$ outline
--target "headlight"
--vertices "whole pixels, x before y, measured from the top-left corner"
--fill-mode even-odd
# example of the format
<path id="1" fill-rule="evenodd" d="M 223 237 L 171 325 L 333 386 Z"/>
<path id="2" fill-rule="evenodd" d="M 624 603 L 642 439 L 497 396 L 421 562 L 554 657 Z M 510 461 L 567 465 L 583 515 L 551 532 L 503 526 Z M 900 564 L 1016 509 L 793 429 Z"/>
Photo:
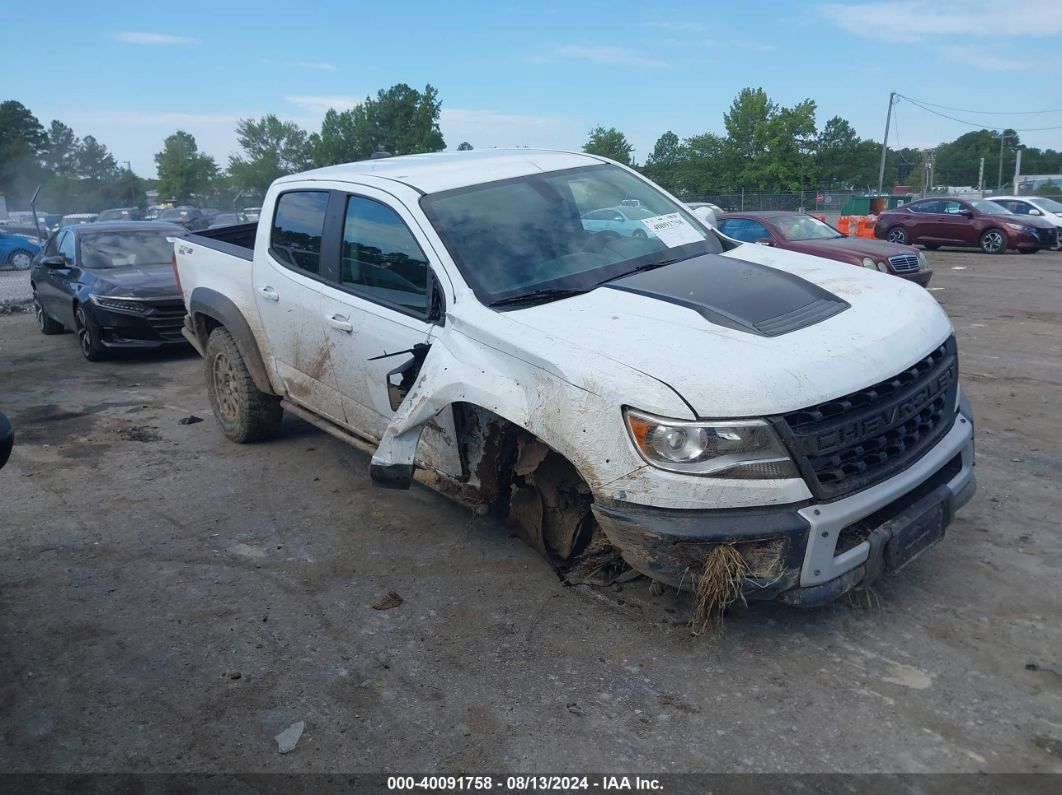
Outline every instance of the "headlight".
<path id="1" fill-rule="evenodd" d="M 641 456 L 650 464 L 662 469 L 684 473 L 736 479 L 773 479 L 798 477 L 796 468 L 778 437 L 766 421 L 757 419 L 728 421 L 688 421 L 667 419 L 628 409 L 625 413 L 625 420 L 632 439 Z"/>
<path id="2" fill-rule="evenodd" d="M 1029 232 L 1034 231 L 1030 228 L 1022 224 L 1008 222 L 1004 222 L 1004 226 L 1015 231 L 1022 232 Z"/>
<path id="3" fill-rule="evenodd" d="M 883 262 L 877 262 L 876 265 L 878 271 L 885 273 L 889 273 L 888 266 Z"/>
<path id="4" fill-rule="evenodd" d="M 862 266 L 866 268 L 873 269 L 875 268 L 875 264 L 873 260 L 868 257 L 862 258 Z"/>
<path id="5" fill-rule="evenodd" d="M 107 297 L 103 296 L 92 296 L 92 302 L 104 309 L 115 311 L 141 314 L 146 311 L 147 307 L 143 302 L 134 300 Z"/>
<path id="6" fill-rule="evenodd" d="M 923 251 L 919 250 L 917 254 L 918 261 L 920 270 L 928 267 L 928 262 L 926 257 Z"/>

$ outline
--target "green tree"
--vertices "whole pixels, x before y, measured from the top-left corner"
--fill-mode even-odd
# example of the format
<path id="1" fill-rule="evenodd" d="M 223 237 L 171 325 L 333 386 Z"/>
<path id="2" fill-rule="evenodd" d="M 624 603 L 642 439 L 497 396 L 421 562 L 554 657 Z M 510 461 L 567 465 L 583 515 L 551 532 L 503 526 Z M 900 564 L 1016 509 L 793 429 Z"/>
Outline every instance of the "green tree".
<path id="1" fill-rule="evenodd" d="M 422 93 L 401 82 L 386 90 L 380 90 L 375 98 L 368 97 L 359 105 L 349 110 L 340 112 L 330 109 L 323 122 L 321 132 L 309 137 L 315 163 L 320 166 L 366 159 L 378 151 L 386 151 L 394 155 L 414 154 L 441 151 L 446 145 L 438 124 L 441 112 L 441 105 L 437 89 L 428 84 Z"/>
<path id="2" fill-rule="evenodd" d="M 651 153 L 647 156 L 643 169 L 644 174 L 664 188 L 678 195 L 682 195 L 684 186 L 680 173 L 687 160 L 687 155 L 677 135 L 671 131 L 666 131 L 657 141 Z"/>
<path id="3" fill-rule="evenodd" d="M 116 180 L 118 173 L 117 163 L 106 147 L 97 141 L 94 136 L 88 135 L 83 140 L 75 155 L 77 174 L 82 178 L 98 183 L 111 180 Z"/>
<path id="4" fill-rule="evenodd" d="M 706 133 L 685 139 L 683 146 L 685 161 L 680 171 L 681 195 L 690 198 L 697 198 L 733 189 L 727 173 L 727 162 L 724 138 L 711 133 Z"/>
<path id="5" fill-rule="evenodd" d="M 27 204 L 37 184 L 43 177 L 45 173 L 41 162 L 47 146 L 47 136 L 38 119 L 20 101 L 8 100 L 0 103 L 0 193 L 5 194 L 9 206 Z"/>
<path id="6" fill-rule="evenodd" d="M 816 183 L 814 161 L 816 131 L 815 114 L 816 104 L 813 100 L 807 99 L 790 108 L 779 108 L 768 122 L 766 133 L 767 154 L 759 162 L 755 171 L 760 185 L 774 191 L 783 190 L 794 191 L 803 189 Z"/>
<path id="7" fill-rule="evenodd" d="M 48 130 L 45 158 L 45 166 L 49 171 L 58 176 L 71 176 L 76 174 L 78 170 L 78 157 L 82 144 L 71 128 L 57 120 L 53 120 Z"/>
<path id="8" fill-rule="evenodd" d="M 473 146 L 469 142 L 465 141 L 458 145 L 457 150 L 460 151 L 469 151 L 473 150 Z"/>
<path id="9" fill-rule="evenodd" d="M 754 162 L 766 152 L 767 144 L 766 140 L 768 123 L 778 110 L 778 106 L 770 100 L 762 88 L 744 88 L 733 101 L 728 112 L 724 113 L 724 125 L 727 132 L 727 140 L 728 150 L 745 162 Z"/>
<path id="10" fill-rule="evenodd" d="M 242 119 L 237 126 L 237 133 L 243 156 L 233 155 L 229 158 L 228 172 L 235 186 L 254 195 L 263 195 L 271 183 L 278 177 L 307 169 L 312 163 L 311 147 L 307 133 L 293 122 L 283 122 L 274 115 L 270 114 L 257 121 L 253 119 Z"/>
<path id="11" fill-rule="evenodd" d="M 816 169 L 821 178 L 822 184 L 826 189 L 843 189 L 863 181 L 854 178 L 853 173 L 860 168 L 860 145 L 861 141 L 848 121 L 838 116 L 828 120 L 818 135 L 816 145 Z"/>
<path id="12" fill-rule="evenodd" d="M 159 183 L 158 190 L 163 198 L 174 198 L 182 200 L 207 193 L 218 173 L 218 166 L 212 157 L 199 152 L 194 136 L 184 131 L 179 130 L 165 139 L 162 151 L 155 154 L 154 158 L 158 172 Z"/>
<path id="13" fill-rule="evenodd" d="M 733 187 L 743 187 L 771 191 L 800 189 L 802 181 L 806 186 L 814 182 L 814 162 L 811 156 L 815 149 L 816 128 L 815 121 L 816 103 L 809 99 L 787 109 L 770 100 L 762 88 L 744 88 L 735 99 L 723 119 L 727 134 L 725 150 L 727 182 Z"/>
<path id="14" fill-rule="evenodd" d="M 333 165 L 362 159 L 357 149 L 353 116 L 349 111 L 339 112 L 331 108 L 326 113 L 322 123 L 321 131 L 310 135 L 309 142 L 314 163 L 318 166 Z"/>
<path id="15" fill-rule="evenodd" d="M 588 140 L 583 147 L 583 151 L 589 154 L 602 156 L 630 166 L 633 162 L 632 157 L 634 147 L 628 141 L 623 133 L 615 128 L 605 128 L 598 126 L 590 131 Z"/>

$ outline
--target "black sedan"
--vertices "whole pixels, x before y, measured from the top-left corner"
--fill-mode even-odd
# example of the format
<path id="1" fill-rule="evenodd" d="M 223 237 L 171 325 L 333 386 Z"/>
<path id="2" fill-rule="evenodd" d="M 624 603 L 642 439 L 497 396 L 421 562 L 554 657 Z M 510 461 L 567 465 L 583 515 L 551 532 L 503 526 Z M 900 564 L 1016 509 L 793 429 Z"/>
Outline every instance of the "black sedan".
<path id="1" fill-rule="evenodd" d="M 100 222 L 60 228 L 50 239 L 35 259 L 31 272 L 35 314 L 42 334 L 56 334 L 68 329 L 76 332 L 83 355 L 90 361 L 104 359 L 110 350 L 122 348 L 155 348 L 171 345 L 186 344 L 180 332 L 185 311 L 172 266 L 173 246 L 167 239 L 186 234 L 185 228 L 173 224 L 156 222 Z"/>

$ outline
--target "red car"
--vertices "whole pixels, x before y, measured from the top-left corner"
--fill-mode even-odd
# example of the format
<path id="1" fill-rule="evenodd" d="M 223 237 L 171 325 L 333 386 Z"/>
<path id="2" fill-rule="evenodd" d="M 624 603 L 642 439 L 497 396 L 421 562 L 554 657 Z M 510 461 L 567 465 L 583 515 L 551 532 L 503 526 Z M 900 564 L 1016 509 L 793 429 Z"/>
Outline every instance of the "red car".
<path id="1" fill-rule="evenodd" d="M 999 254 L 1014 248 L 1022 253 L 1034 253 L 1042 248 L 1054 248 L 1058 243 L 1058 231 L 1051 223 L 1040 218 L 1014 214 L 997 204 L 981 199 L 930 198 L 917 201 L 879 215 L 874 231 L 876 237 L 897 243 L 919 243 L 931 251 L 942 246 L 979 247 L 987 254 Z"/>
<path id="2" fill-rule="evenodd" d="M 761 211 L 751 212 L 724 213 L 718 216 L 718 229 L 728 237 L 746 242 L 756 243 L 835 260 L 892 274 L 924 286 L 928 285 L 933 273 L 927 266 L 924 254 L 909 246 L 843 235 L 835 228 L 811 216 L 795 212 Z"/>

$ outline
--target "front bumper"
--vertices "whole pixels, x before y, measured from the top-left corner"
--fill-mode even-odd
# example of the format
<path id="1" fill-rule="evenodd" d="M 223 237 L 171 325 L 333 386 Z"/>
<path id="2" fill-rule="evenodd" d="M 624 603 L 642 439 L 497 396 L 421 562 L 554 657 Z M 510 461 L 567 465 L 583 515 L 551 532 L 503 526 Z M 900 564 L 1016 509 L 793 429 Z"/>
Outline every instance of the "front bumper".
<path id="1" fill-rule="evenodd" d="M 931 269 L 926 268 L 915 272 L 907 273 L 894 273 L 894 275 L 917 284 L 923 287 L 927 287 L 932 277 L 933 273 Z"/>
<path id="2" fill-rule="evenodd" d="M 183 320 L 183 306 L 179 316 L 172 308 L 146 305 L 142 312 L 116 311 L 93 303 L 89 314 L 90 322 L 95 326 L 100 344 L 108 349 L 150 349 L 173 345 L 185 345 L 186 341 L 180 331 Z"/>
<path id="3" fill-rule="evenodd" d="M 860 584 L 869 583 L 886 572 L 895 571 L 941 539 L 957 510 L 971 498 L 975 490 L 972 416 L 965 404 L 950 431 L 918 461 L 888 480 L 841 499 L 753 509 L 687 511 L 656 508 L 602 500 L 595 502 L 594 513 L 604 532 L 634 569 L 677 588 L 690 588 L 711 549 L 722 542 L 736 545 L 750 569 L 742 588 L 747 599 L 773 599 L 809 607 L 830 602 Z"/>

